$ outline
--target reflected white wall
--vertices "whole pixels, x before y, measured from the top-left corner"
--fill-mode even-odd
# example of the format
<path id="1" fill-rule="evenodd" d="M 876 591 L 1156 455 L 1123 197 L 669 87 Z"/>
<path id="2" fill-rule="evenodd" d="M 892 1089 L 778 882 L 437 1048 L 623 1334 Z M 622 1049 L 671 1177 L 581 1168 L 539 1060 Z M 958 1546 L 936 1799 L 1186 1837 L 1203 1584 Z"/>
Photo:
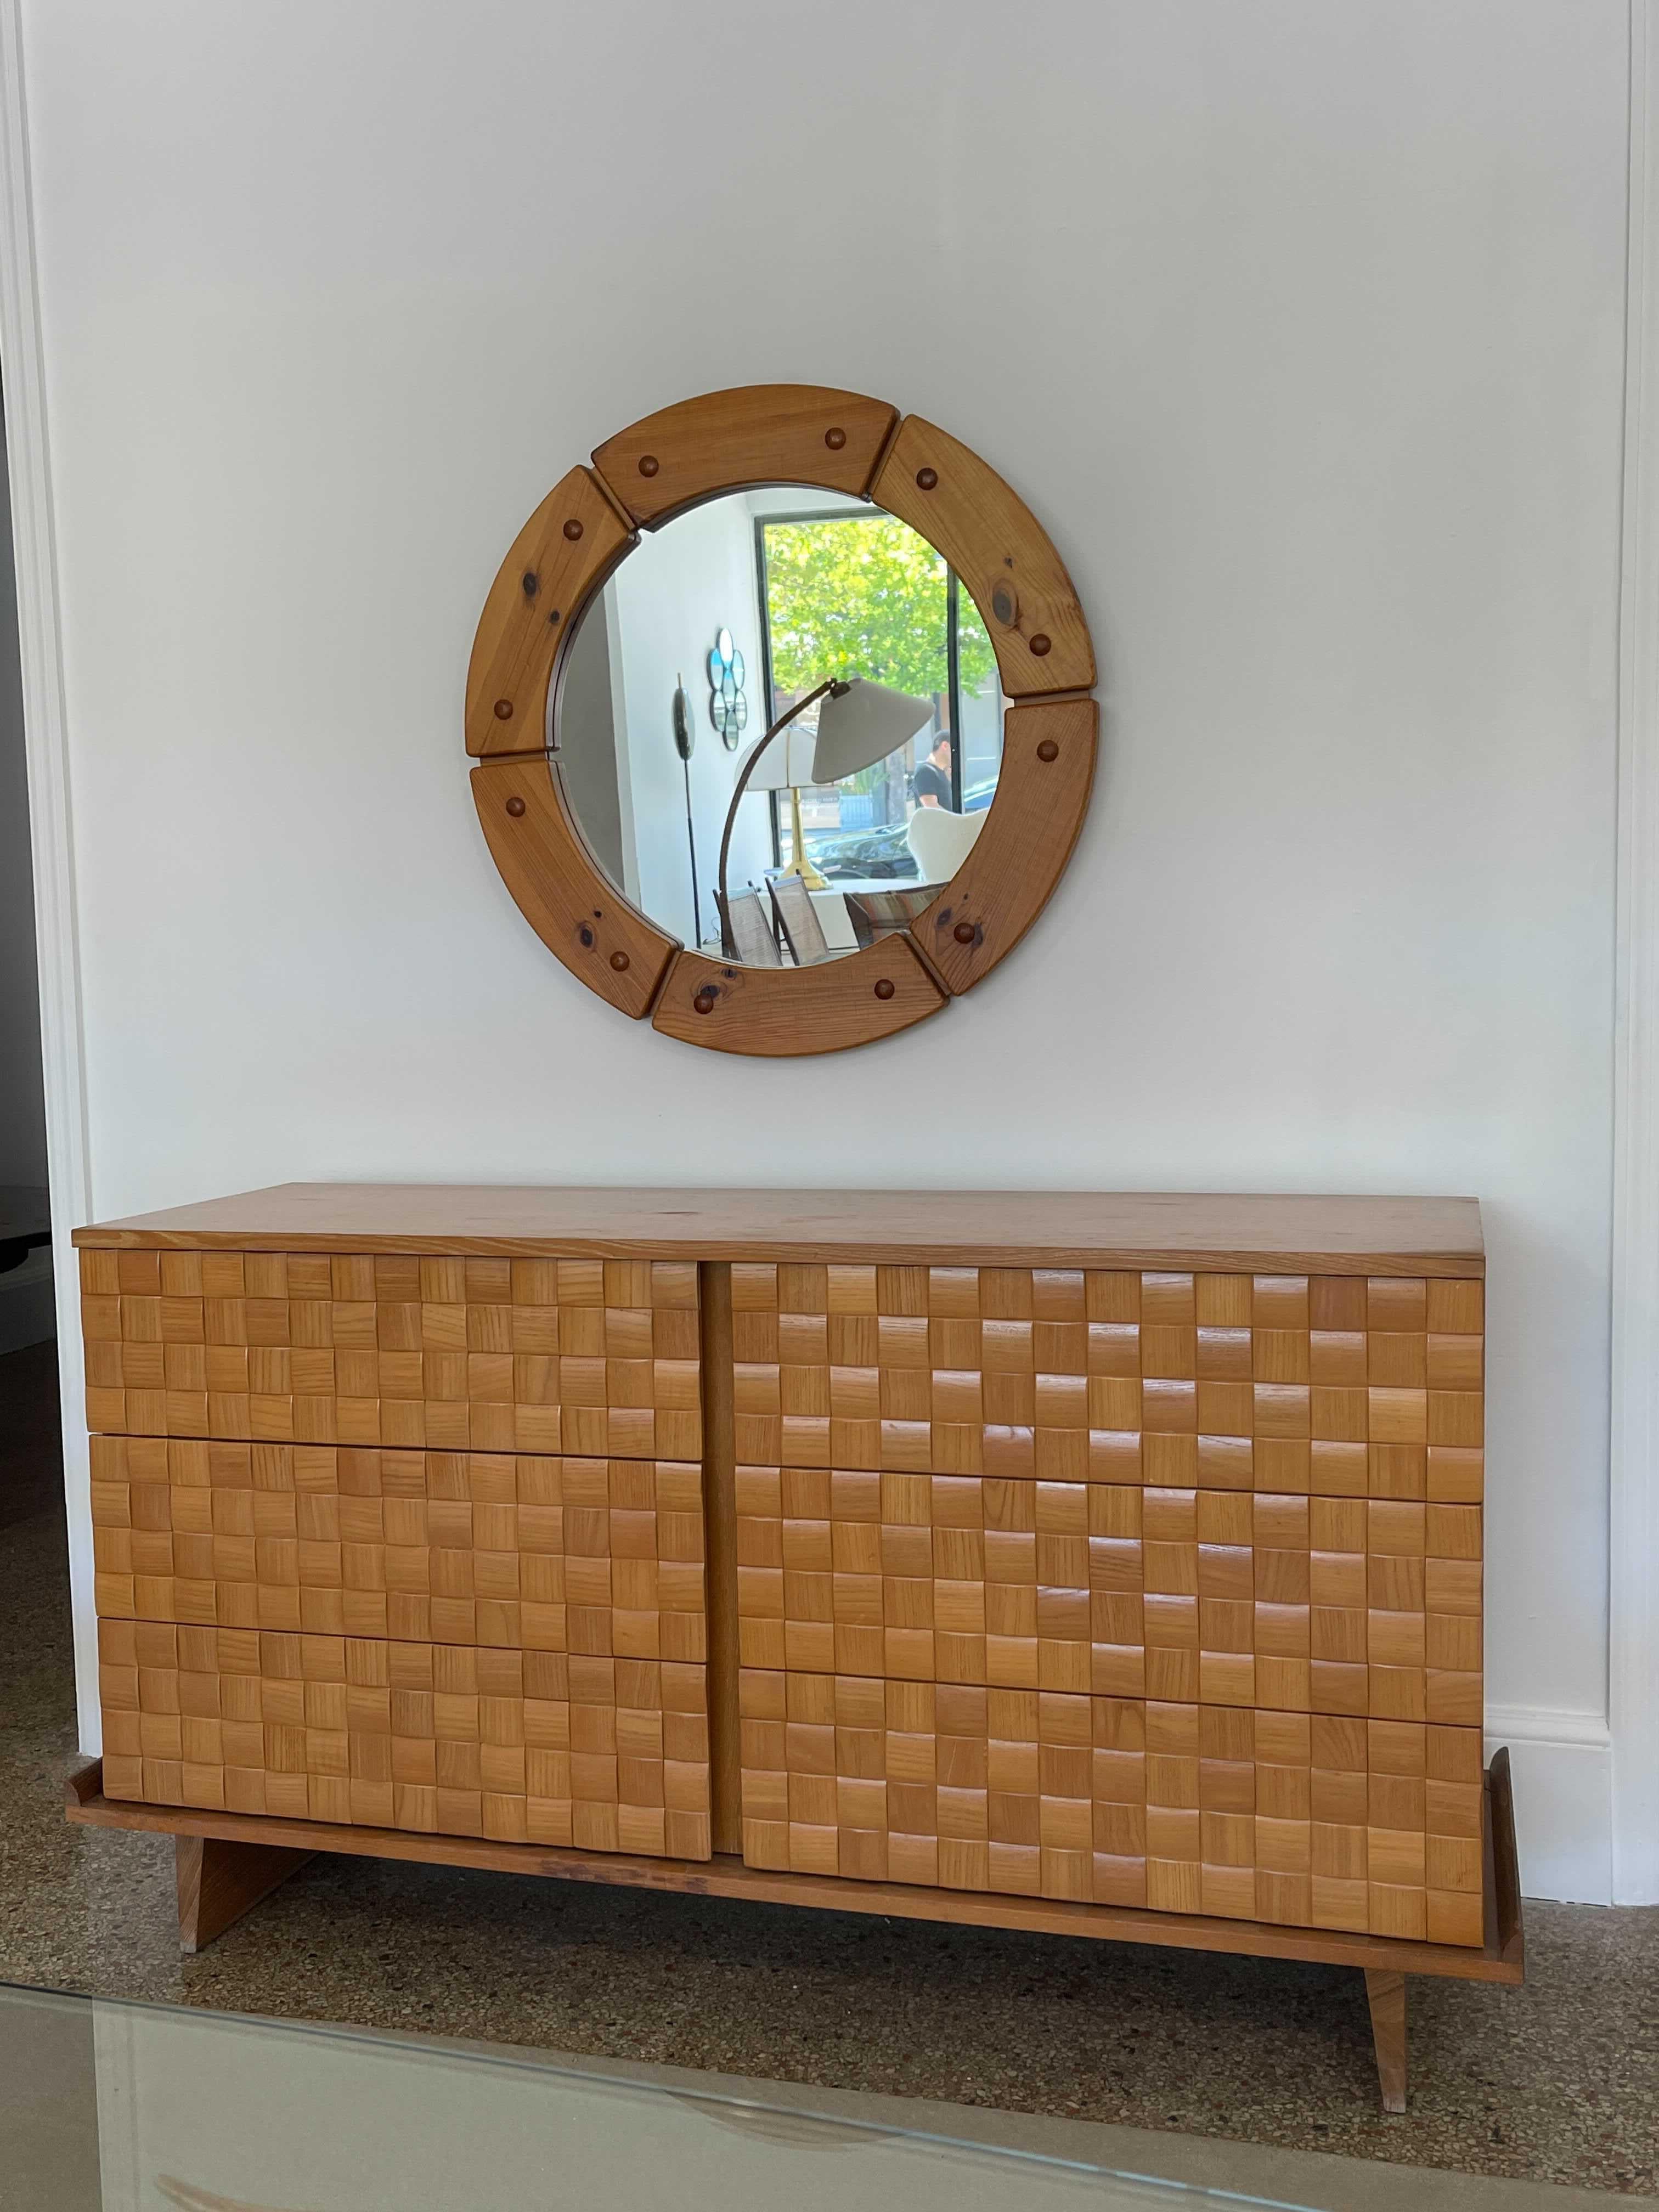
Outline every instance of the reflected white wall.
<path id="1" fill-rule="evenodd" d="M 751 725 L 744 742 L 764 728 L 759 679 L 760 635 L 752 518 L 741 495 L 694 509 L 641 540 L 606 588 L 613 612 L 611 646 L 619 670 L 629 834 L 637 885 L 635 902 L 659 924 L 689 944 L 719 936 L 714 893 L 720 838 L 741 753 L 728 752 L 710 720 L 707 657 L 721 627 L 727 628 L 746 662 Z M 770 864 L 769 817 L 763 799 L 743 805 L 733 840 L 729 879 L 738 889 Z M 690 700 L 695 740 L 689 776 L 701 912 L 694 924 L 685 770 L 672 735 L 672 702 L 677 683 L 683 680 Z"/>

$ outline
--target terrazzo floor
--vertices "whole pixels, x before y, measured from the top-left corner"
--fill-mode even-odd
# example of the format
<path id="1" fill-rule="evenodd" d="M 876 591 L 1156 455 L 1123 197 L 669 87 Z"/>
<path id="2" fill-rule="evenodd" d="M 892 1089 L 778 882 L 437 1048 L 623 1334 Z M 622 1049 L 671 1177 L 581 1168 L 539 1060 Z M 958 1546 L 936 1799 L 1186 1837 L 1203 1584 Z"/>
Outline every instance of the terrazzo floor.
<path id="1" fill-rule="evenodd" d="M 66 1826 L 63 1780 L 76 1760 L 64 1531 L 58 1487 L 50 1346 L 0 1359 L 0 1980 L 295 2018 L 309 2018 L 1162 2130 L 1436 2168 L 1645 2195 L 1659 2183 L 1659 1910 L 1527 1905 L 1528 1982 L 1520 1991 L 1427 1979 L 1411 1983 L 1411 2112 L 1381 2114 L 1360 1978 L 1345 1970 L 801 1911 L 348 1858 L 319 1857 L 198 1959 L 179 1956 L 167 1840 Z"/>

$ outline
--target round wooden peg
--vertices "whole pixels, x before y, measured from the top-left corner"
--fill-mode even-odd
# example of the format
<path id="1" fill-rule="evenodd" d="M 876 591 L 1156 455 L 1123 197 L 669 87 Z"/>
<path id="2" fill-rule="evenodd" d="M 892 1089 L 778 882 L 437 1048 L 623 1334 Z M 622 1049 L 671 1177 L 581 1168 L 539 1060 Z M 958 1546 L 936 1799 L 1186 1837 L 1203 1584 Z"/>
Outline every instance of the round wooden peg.
<path id="1" fill-rule="evenodd" d="M 514 710 L 513 701 L 501 697 L 495 702 L 493 712 L 498 720 L 505 721 L 511 719 Z"/>
<path id="2" fill-rule="evenodd" d="M 846 446 L 847 434 L 843 428 L 833 427 L 825 432 L 823 443 L 831 451 L 840 451 Z"/>
<path id="3" fill-rule="evenodd" d="M 975 925 L 964 920 L 956 925 L 953 933 L 957 943 L 968 945 L 974 941 L 976 933 Z"/>
<path id="4" fill-rule="evenodd" d="M 647 453 L 641 456 L 638 462 L 638 471 L 641 476 L 647 478 L 653 477 L 659 473 L 660 465 L 658 458 L 654 455 Z"/>
<path id="5" fill-rule="evenodd" d="M 916 472 L 915 481 L 919 488 L 926 491 L 930 491 L 937 487 L 939 480 L 937 471 L 930 466 L 924 466 Z"/>
<path id="6" fill-rule="evenodd" d="M 1054 738 L 1045 738 L 1038 744 L 1036 750 L 1038 758 L 1046 763 L 1051 763 L 1058 757 L 1059 745 Z"/>
<path id="7" fill-rule="evenodd" d="M 584 533 L 584 526 L 580 520 L 573 517 L 566 521 L 563 526 L 563 535 L 568 540 L 574 542 L 580 539 Z"/>
<path id="8" fill-rule="evenodd" d="M 517 818 L 523 817 L 526 811 L 526 802 L 521 796 L 515 794 L 507 799 L 506 802 L 506 811 L 511 817 Z"/>
<path id="9" fill-rule="evenodd" d="M 1033 655 L 1040 658 L 1047 655 L 1052 650 L 1052 641 L 1046 634 L 1038 632 L 1030 639 L 1030 649 Z"/>
<path id="10" fill-rule="evenodd" d="M 619 950 L 611 954 L 610 963 L 612 969 L 618 973 L 625 972 L 629 965 L 629 956 L 625 952 Z"/>
<path id="11" fill-rule="evenodd" d="M 890 1000 L 896 994 L 896 986 L 890 979 L 882 978 L 876 982 L 873 988 L 875 995 L 880 1000 Z"/>

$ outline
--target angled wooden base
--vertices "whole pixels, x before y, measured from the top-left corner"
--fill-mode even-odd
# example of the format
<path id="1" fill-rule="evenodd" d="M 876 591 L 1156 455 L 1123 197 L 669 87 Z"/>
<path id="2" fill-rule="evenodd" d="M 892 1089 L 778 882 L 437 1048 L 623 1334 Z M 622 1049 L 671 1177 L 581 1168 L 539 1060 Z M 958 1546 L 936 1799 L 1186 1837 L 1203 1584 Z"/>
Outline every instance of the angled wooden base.
<path id="1" fill-rule="evenodd" d="M 186 1955 L 198 1953 L 316 1855 L 312 1850 L 194 1835 L 179 1835 L 174 1838 L 180 1949 Z"/>
<path id="2" fill-rule="evenodd" d="M 1485 1830 L 1486 1944 L 1477 1948 L 1208 1917 L 754 1869 L 727 1852 L 694 1863 L 112 1801 L 101 1795 L 101 1761 L 92 1761 L 69 1778 L 65 1809 L 70 1823 L 173 1834 L 177 1842 L 181 1943 L 188 1953 L 202 1948 L 318 1851 L 416 1861 L 702 1895 L 729 1895 L 793 1905 L 1354 1966 L 1364 1972 L 1384 2109 L 1406 2110 L 1406 1973 L 1517 1984 L 1524 1979 L 1524 1950 L 1507 1752 L 1500 1749 L 1488 1770 Z"/>
<path id="3" fill-rule="evenodd" d="M 1395 1971 L 1371 1968 L 1365 1971 L 1365 1982 L 1382 2103 L 1386 2112 L 1402 2113 L 1407 2110 L 1407 2038 L 1405 1975 Z"/>

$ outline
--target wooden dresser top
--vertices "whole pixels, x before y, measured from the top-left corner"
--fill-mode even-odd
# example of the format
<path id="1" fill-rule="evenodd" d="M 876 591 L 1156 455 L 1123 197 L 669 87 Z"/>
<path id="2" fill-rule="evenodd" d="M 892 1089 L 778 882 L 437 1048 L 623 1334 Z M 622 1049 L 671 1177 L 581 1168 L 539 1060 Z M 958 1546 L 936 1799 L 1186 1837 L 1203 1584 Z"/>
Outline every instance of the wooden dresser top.
<path id="1" fill-rule="evenodd" d="M 1472 1198 L 1031 1192 L 733 1190 L 295 1182 L 79 1229 L 73 1243 L 88 1249 L 226 1249 L 248 1250 L 589 1256 L 623 1259 L 821 1261 L 1479 1277 L 1486 1266 L 1479 1204 Z"/>

